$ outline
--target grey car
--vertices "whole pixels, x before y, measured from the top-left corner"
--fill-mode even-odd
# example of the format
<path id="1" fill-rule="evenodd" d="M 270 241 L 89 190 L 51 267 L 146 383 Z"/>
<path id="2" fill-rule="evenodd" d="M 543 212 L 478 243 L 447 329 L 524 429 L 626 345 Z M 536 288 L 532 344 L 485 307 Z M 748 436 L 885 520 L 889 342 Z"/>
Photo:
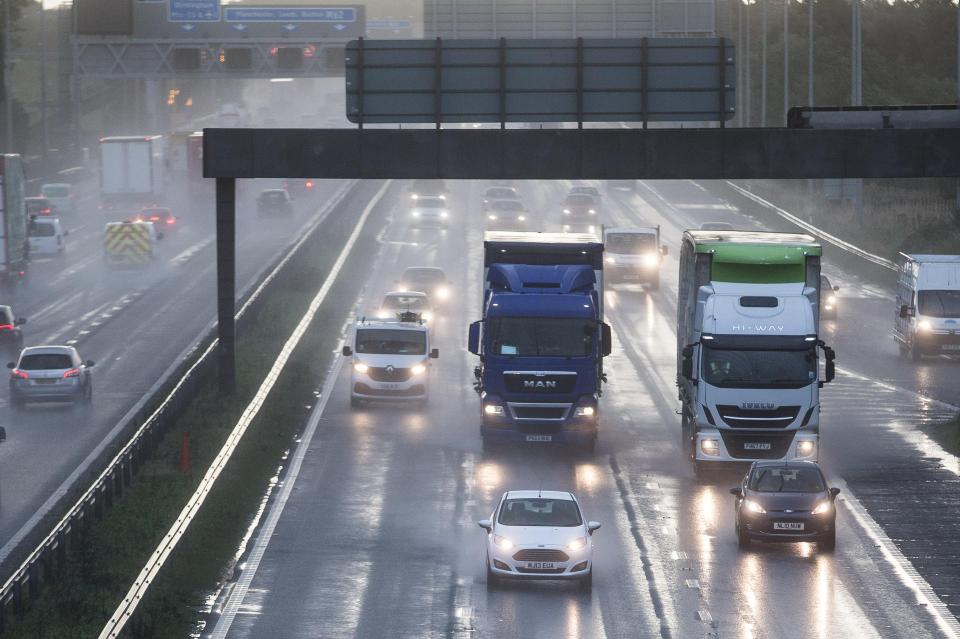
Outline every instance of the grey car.
<path id="1" fill-rule="evenodd" d="M 10 362 L 7 367 L 11 369 L 10 384 L 11 405 L 15 408 L 21 408 L 28 402 L 80 402 L 89 403 L 92 399 L 92 379 L 91 370 L 95 362 L 82 360 L 76 349 L 70 346 L 35 346 L 26 348 L 21 352 L 17 362 Z"/>

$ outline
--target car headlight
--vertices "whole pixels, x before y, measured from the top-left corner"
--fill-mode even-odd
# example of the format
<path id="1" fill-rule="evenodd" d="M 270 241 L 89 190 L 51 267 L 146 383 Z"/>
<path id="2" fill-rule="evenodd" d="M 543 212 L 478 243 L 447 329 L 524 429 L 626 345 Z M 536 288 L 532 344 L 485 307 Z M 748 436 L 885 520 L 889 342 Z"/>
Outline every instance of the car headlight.
<path id="1" fill-rule="evenodd" d="M 426 366 L 423 364 L 417 364 L 411 368 L 412 375 L 420 375 L 426 371 Z"/>
<path id="2" fill-rule="evenodd" d="M 508 550 L 513 549 L 514 545 L 512 541 L 500 535 L 495 535 L 493 540 L 495 545 L 502 550 Z"/>
<path id="3" fill-rule="evenodd" d="M 448 299 L 450 296 L 450 291 L 448 287 L 442 286 L 435 289 L 435 295 L 440 299 Z"/>
<path id="4" fill-rule="evenodd" d="M 837 299 L 835 295 L 829 295 L 827 299 L 827 303 L 832 305 L 836 303 L 836 299 Z"/>
<path id="5" fill-rule="evenodd" d="M 571 551 L 577 551 L 581 550 L 587 546 L 587 540 L 584 536 L 573 540 L 566 545 L 566 548 Z"/>
<path id="6" fill-rule="evenodd" d="M 504 413 L 503 407 L 499 405 L 490 404 L 486 404 L 484 407 L 484 413 L 488 415 L 495 416 L 502 416 Z"/>
<path id="7" fill-rule="evenodd" d="M 413 217 L 420 217 L 420 212 L 418 211 L 413 211 L 412 214 Z"/>
<path id="8" fill-rule="evenodd" d="M 610 264 L 615 264 L 616 262 L 615 258 L 611 257 L 607 257 L 605 261 Z"/>
<path id="9" fill-rule="evenodd" d="M 641 261 L 642 265 L 646 267 L 653 267 L 659 265 L 659 256 L 653 252 L 648 254 L 644 254 Z"/>
<path id="10" fill-rule="evenodd" d="M 517 217 L 518 221 L 524 221 L 526 220 L 525 216 L 521 215 Z"/>
<path id="11" fill-rule="evenodd" d="M 815 448 L 815 442 L 811 440 L 804 440 L 798 442 L 796 451 L 798 456 L 809 456 L 814 452 Z"/>
<path id="12" fill-rule="evenodd" d="M 447 211 L 443 211 L 439 214 L 442 219 L 446 219 L 448 217 L 448 213 Z"/>
<path id="13" fill-rule="evenodd" d="M 580 417 L 591 417 L 595 415 L 595 411 L 594 407 L 590 406 L 581 406 L 576 408 L 575 412 L 575 416 Z"/>
<path id="14" fill-rule="evenodd" d="M 833 511 L 833 507 L 832 502 L 828 500 L 822 502 L 815 506 L 811 513 L 811 514 L 816 515 L 827 514 Z"/>
<path id="15" fill-rule="evenodd" d="M 354 370 L 360 373 L 365 373 L 369 370 L 369 366 L 363 363 L 359 362 L 355 362 L 353 365 Z"/>
<path id="16" fill-rule="evenodd" d="M 758 503 L 754 501 L 749 499 L 745 499 L 742 506 L 750 512 L 760 514 L 765 514 L 767 511 Z"/>
<path id="17" fill-rule="evenodd" d="M 588 212 L 591 215 L 593 215 L 597 212 L 593 209 L 589 209 Z"/>
<path id="18" fill-rule="evenodd" d="M 497 216 L 492 214 L 490 215 L 488 215 L 488 219 L 493 221 L 497 219 Z"/>
<path id="19" fill-rule="evenodd" d="M 567 215 L 569 215 L 571 213 L 569 209 L 563 209 L 563 213 Z"/>
<path id="20" fill-rule="evenodd" d="M 701 449 L 704 454 L 714 456 L 719 455 L 719 441 L 716 439 L 703 439 L 701 442 Z"/>
<path id="21" fill-rule="evenodd" d="M 417 195 L 419 194 L 413 193 L 415 194 L 411 194 L 411 196 L 410 196 L 412 200 L 417 200 L 419 196 Z"/>
<path id="22" fill-rule="evenodd" d="M 931 324 L 929 320 L 924 319 L 917 322 L 917 329 L 920 331 L 929 331 L 931 328 Z"/>

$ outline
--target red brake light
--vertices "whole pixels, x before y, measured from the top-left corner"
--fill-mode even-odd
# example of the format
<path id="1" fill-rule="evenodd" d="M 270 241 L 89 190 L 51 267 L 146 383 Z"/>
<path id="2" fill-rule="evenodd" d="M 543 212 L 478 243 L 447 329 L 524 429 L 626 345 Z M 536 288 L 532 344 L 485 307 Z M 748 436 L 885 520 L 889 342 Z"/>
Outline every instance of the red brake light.
<path id="1" fill-rule="evenodd" d="M 44 215 L 49 215 L 51 212 L 51 208 L 48 207 L 46 208 L 41 209 L 41 214 Z"/>
<path id="2" fill-rule="evenodd" d="M 74 368 L 74 369 L 67 370 L 63 375 L 64 378 L 79 377 L 80 372 L 78 368 Z"/>
<path id="3" fill-rule="evenodd" d="M 9 331 L 14 330 L 14 325 L 12 324 L 3 324 L 1 325 L 0 326 L 0 331 Z"/>
<path id="4" fill-rule="evenodd" d="M 305 183 L 306 188 L 313 188 L 314 184 L 313 181 L 309 180 Z"/>
<path id="5" fill-rule="evenodd" d="M 12 377 L 15 377 L 23 379 L 28 379 L 29 377 L 28 373 L 19 369 L 13 369 L 11 372 Z"/>
<path id="6" fill-rule="evenodd" d="M 153 215 L 155 216 L 151 216 L 150 219 L 152 221 L 159 221 L 160 219 L 161 218 L 157 215 Z"/>
<path id="7" fill-rule="evenodd" d="M 174 218 L 170 217 L 172 218 L 167 218 L 166 223 L 166 224 L 171 225 L 175 223 L 175 218 Z"/>

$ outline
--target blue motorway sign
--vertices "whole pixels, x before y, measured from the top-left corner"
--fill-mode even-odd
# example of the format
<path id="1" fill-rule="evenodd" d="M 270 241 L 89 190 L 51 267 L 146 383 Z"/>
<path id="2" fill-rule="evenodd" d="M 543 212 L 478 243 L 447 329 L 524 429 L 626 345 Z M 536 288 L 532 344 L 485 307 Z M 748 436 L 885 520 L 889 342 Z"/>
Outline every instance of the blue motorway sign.
<path id="1" fill-rule="evenodd" d="M 294 24 L 299 23 L 352 23 L 357 21 L 357 10 L 353 7 L 272 7 L 230 6 L 224 8 L 224 19 L 228 22 L 282 22 Z"/>
<path id="2" fill-rule="evenodd" d="M 168 22 L 220 22 L 220 0 L 169 0 L 168 9 Z"/>

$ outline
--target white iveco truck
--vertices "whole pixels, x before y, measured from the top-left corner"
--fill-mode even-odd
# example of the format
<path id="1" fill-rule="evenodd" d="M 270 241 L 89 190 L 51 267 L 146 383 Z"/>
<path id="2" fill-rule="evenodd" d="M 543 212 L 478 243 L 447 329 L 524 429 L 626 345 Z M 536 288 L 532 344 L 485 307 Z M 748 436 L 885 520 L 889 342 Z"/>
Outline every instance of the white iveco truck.
<path id="1" fill-rule="evenodd" d="M 682 431 L 685 448 L 699 472 L 724 463 L 776 459 L 819 459 L 820 387 L 834 378 L 834 352 L 818 338 L 821 245 L 809 235 L 731 231 L 686 231 L 682 239 L 678 301 L 677 381 L 682 408 Z M 820 374 L 818 347 L 825 355 L 824 375 Z"/>

